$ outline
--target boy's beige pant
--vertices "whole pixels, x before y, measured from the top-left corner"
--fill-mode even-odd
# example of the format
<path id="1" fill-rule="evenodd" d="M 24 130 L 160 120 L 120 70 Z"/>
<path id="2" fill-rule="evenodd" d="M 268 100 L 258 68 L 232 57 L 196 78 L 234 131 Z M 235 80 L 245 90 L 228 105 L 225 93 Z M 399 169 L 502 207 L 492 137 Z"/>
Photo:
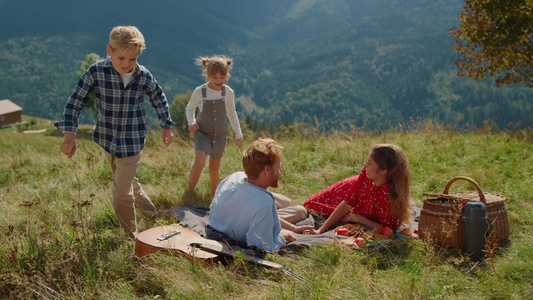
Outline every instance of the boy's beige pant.
<path id="1" fill-rule="evenodd" d="M 143 215 L 150 217 L 157 215 L 157 210 L 143 190 L 135 176 L 140 162 L 141 153 L 131 157 L 119 158 L 106 153 L 106 157 L 111 166 L 113 173 L 113 183 L 111 203 L 121 225 L 127 235 L 133 238 L 137 235 L 136 216 L 136 208 Z"/>

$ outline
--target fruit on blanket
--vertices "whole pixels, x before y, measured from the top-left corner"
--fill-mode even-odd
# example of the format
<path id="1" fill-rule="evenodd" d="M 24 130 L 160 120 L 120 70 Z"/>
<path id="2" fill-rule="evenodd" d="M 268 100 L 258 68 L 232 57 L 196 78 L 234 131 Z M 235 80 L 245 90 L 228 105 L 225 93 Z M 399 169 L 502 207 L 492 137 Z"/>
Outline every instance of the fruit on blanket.
<path id="1" fill-rule="evenodd" d="M 360 237 L 356 237 L 358 238 L 355 238 L 355 243 L 360 247 L 365 247 L 367 243 L 365 239 Z"/>
<path id="2" fill-rule="evenodd" d="M 368 231 L 364 232 L 361 236 L 363 238 L 367 240 L 373 240 L 374 238 L 374 236 L 375 232 L 373 231 Z"/>
<path id="3" fill-rule="evenodd" d="M 381 234 L 377 232 L 374 232 L 372 235 L 372 237 L 370 239 L 377 241 L 388 240 L 389 238 L 388 236 Z"/>
<path id="4" fill-rule="evenodd" d="M 350 236 L 350 233 L 348 229 L 343 227 L 344 228 L 339 228 L 336 233 L 338 235 L 346 236 Z"/>
<path id="5" fill-rule="evenodd" d="M 388 227 L 384 227 L 381 231 L 381 234 L 387 236 L 389 238 L 393 236 L 394 234 L 393 230 L 392 229 Z"/>

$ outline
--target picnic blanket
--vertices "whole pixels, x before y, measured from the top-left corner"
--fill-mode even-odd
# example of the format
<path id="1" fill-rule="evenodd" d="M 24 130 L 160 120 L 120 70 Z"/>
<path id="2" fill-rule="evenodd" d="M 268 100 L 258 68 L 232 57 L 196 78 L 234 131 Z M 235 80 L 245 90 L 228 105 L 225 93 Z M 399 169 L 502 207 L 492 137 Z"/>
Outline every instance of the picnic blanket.
<path id="1" fill-rule="evenodd" d="M 167 213 L 174 215 L 178 223 L 182 226 L 198 233 L 202 237 L 207 238 L 206 229 L 209 221 L 210 208 L 195 206 L 190 204 L 184 207 L 178 207 L 168 210 Z M 333 230 L 337 225 L 325 233 L 316 235 L 296 234 L 297 240 L 287 244 L 285 249 L 281 250 L 290 253 L 294 253 L 304 248 L 312 246 L 335 243 L 336 240 L 349 238 L 333 234 Z M 369 244 L 365 247 L 361 248 L 353 248 L 356 249 L 366 249 L 371 248 L 376 249 L 380 249 L 405 240 L 396 236 L 393 239 Z M 320 221 L 318 217 L 308 212 L 307 218 L 297 223 L 298 226 L 305 225 L 310 225 L 316 228 L 320 228 Z M 418 217 L 420 214 L 420 209 L 413 207 L 413 212 L 415 219 L 414 227 L 417 228 Z M 343 225 L 338 223 L 338 226 Z"/>

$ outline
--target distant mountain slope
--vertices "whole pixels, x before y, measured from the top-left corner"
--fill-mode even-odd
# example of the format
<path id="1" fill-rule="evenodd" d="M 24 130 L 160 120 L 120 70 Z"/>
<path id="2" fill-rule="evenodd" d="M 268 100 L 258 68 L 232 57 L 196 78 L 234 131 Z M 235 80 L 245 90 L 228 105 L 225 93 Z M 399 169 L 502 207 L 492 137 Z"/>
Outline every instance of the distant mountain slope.
<path id="1" fill-rule="evenodd" d="M 213 0 L 197 1 L 97 1 L 86 2 L 59 0 L 44 1 L 30 0 L 0 0 L 0 98 L 9 98 L 24 108 L 23 113 L 48 118 L 59 118 L 65 101 L 78 81 L 75 74 L 86 54 L 94 52 L 104 57 L 109 30 L 118 24 L 132 24 L 139 27 L 147 39 L 147 49 L 138 60 L 152 71 L 171 100 L 178 93 L 184 93 L 202 82 L 199 69 L 193 65 L 193 59 L 200 55 L 227 54 L 235 58 L 235 66 L 229 83 L 237 92 L 239 114 L 275 124 L 293 121 L 318 122 L 327 128 L 358 126 L 381 128 L 419 118 L 437 118 L 459 127 L 474 125 L 481 126 L 484 118 L 503 126 L 510 122 L 531 125 L 533 91 L 514 85 L 496 90 L 492 81 L 478 82 L 456 77 L 451 50 L 452 41 L 445 30 L 458 23 L 457 16 L 464 1 L 456 0 L 292 0 L 252 1 L 234 0 L 222 2 Z M 88 114 L 83 114 L 86 121 L 90 121 Z"/>
<path id="2" fill-rule="evenodd" d="M 272 40 L 280 36 L 277 44 L 267 45 L 254 52 L 246 62 L 262 61 L 257 73 L 252 73 L 245 79 L 253 99 L 260 108 L 255 110 L 256 116 L 276 122 L 295 119 L 313 123 L 318 120 L 327 128 L 358 126 L 381 128 L 422 118 L 438 118 L 459 127 L 472 125 L 481 126 L 484 118 L 495 122 L 502 126 L 511 122 L 519 122 L 523 125 L 531 124 L 533 109 L 531 103 L 532 91 L 516 86 L 508 86 L 497 90 L 489 79 L 486 83 L 456 77 L 452 63 L 456 58 L 451 52 L 452 41 L 445 30 L 458 23 L 457 17 L 462 1 L 332 1 L 301 1 L 288 12 L 286 16 L 264 30 L 264 35 Z M 252 65 L 246 65 L 245 70 L 253 70 Z M 252 56 L 261 58 L 253 61 Z"/>
<path id="3" fill-rule="evenodd" d="M 176 93 L 183 93 L 201 83 L 200 71 L 193 63 L 194 58 L 200 55 L 226 52 L 231 45 L 238 49 L 253 35 L 254 27 L 269 23 L 282 8 L 294 1 L 268 1 L 259 5 L 246 1 L 229 1 L 222 6 L 218 1 L 178 1 L 163 0 L 155 2 L 139 1 L 105 1 L 99 0 L 87 2 L 58 0 L 45 1 L 29 0 L 0 0 L 0 7 L 0 93 L 1 97 L 12 99 L 24 108 L 24 113 L 49 118 L 59 118 L 66 100 L 77 81 L 75 73 L 88 53 L 94 52 L 104 57 L 110 29 L 117 25 L 135 25 L 141 29 L 147 41 L 147 49 L 139 59 L 140 63 L 148 67 L 165 89 L 168 97 L 172 99 Z M 37 65 L 41 66 L 41 73 L 29 73 Z M 35 76 L 45 75 L 40 82 L 34 81 Z M 82 115 L 89 122 L 89 116 Z M 35 102 L 45 104 L 35 106 Z"/>

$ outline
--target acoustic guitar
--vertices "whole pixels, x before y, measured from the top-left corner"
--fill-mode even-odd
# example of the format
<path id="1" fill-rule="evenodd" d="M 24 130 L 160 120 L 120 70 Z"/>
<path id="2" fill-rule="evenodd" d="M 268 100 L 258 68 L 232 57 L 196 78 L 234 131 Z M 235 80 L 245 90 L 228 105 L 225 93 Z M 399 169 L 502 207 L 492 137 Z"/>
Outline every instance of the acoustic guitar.
<path id="1" fill-rule="evenodd" d="M 196 247 L 192 247 L 191 244 L 210 244 L 219 248 L 226 249 L 227 245 L 216 241 L 203 238 L 195 231 L 185 228 L 178 224 L 161 226 L 152 228 L 137 234 L 136 239 L 135 252 L 140 258 L 158 252 L 169 252 L 175 254 L 180 253 L 189 259 L 203 262 L 209 264 L 219 261 L 219 255 L 215 253 L 202 250 Z"/>
<path id="2" fill-rule="evenodd" d="M 222 256 L 235 258 L 238 257 L 253 263 L 280 271 L 286 275 L 309 286 L 309 281 L 303 277 L 295 273 L 284 266 L 270 261 L 246 254 L 241 251 L 237 253 L 224 243 L 204 238 L 194 231 L 183 227 L 177 224 L 155 227 L 139 233 L 136 238 L 135 253 L 140 257 L 144 257 L 159 252 L 166 253 L 180 253 L 189 259 L 203 262 L 207 264 L 211 264 L 219 261 Z"/>

